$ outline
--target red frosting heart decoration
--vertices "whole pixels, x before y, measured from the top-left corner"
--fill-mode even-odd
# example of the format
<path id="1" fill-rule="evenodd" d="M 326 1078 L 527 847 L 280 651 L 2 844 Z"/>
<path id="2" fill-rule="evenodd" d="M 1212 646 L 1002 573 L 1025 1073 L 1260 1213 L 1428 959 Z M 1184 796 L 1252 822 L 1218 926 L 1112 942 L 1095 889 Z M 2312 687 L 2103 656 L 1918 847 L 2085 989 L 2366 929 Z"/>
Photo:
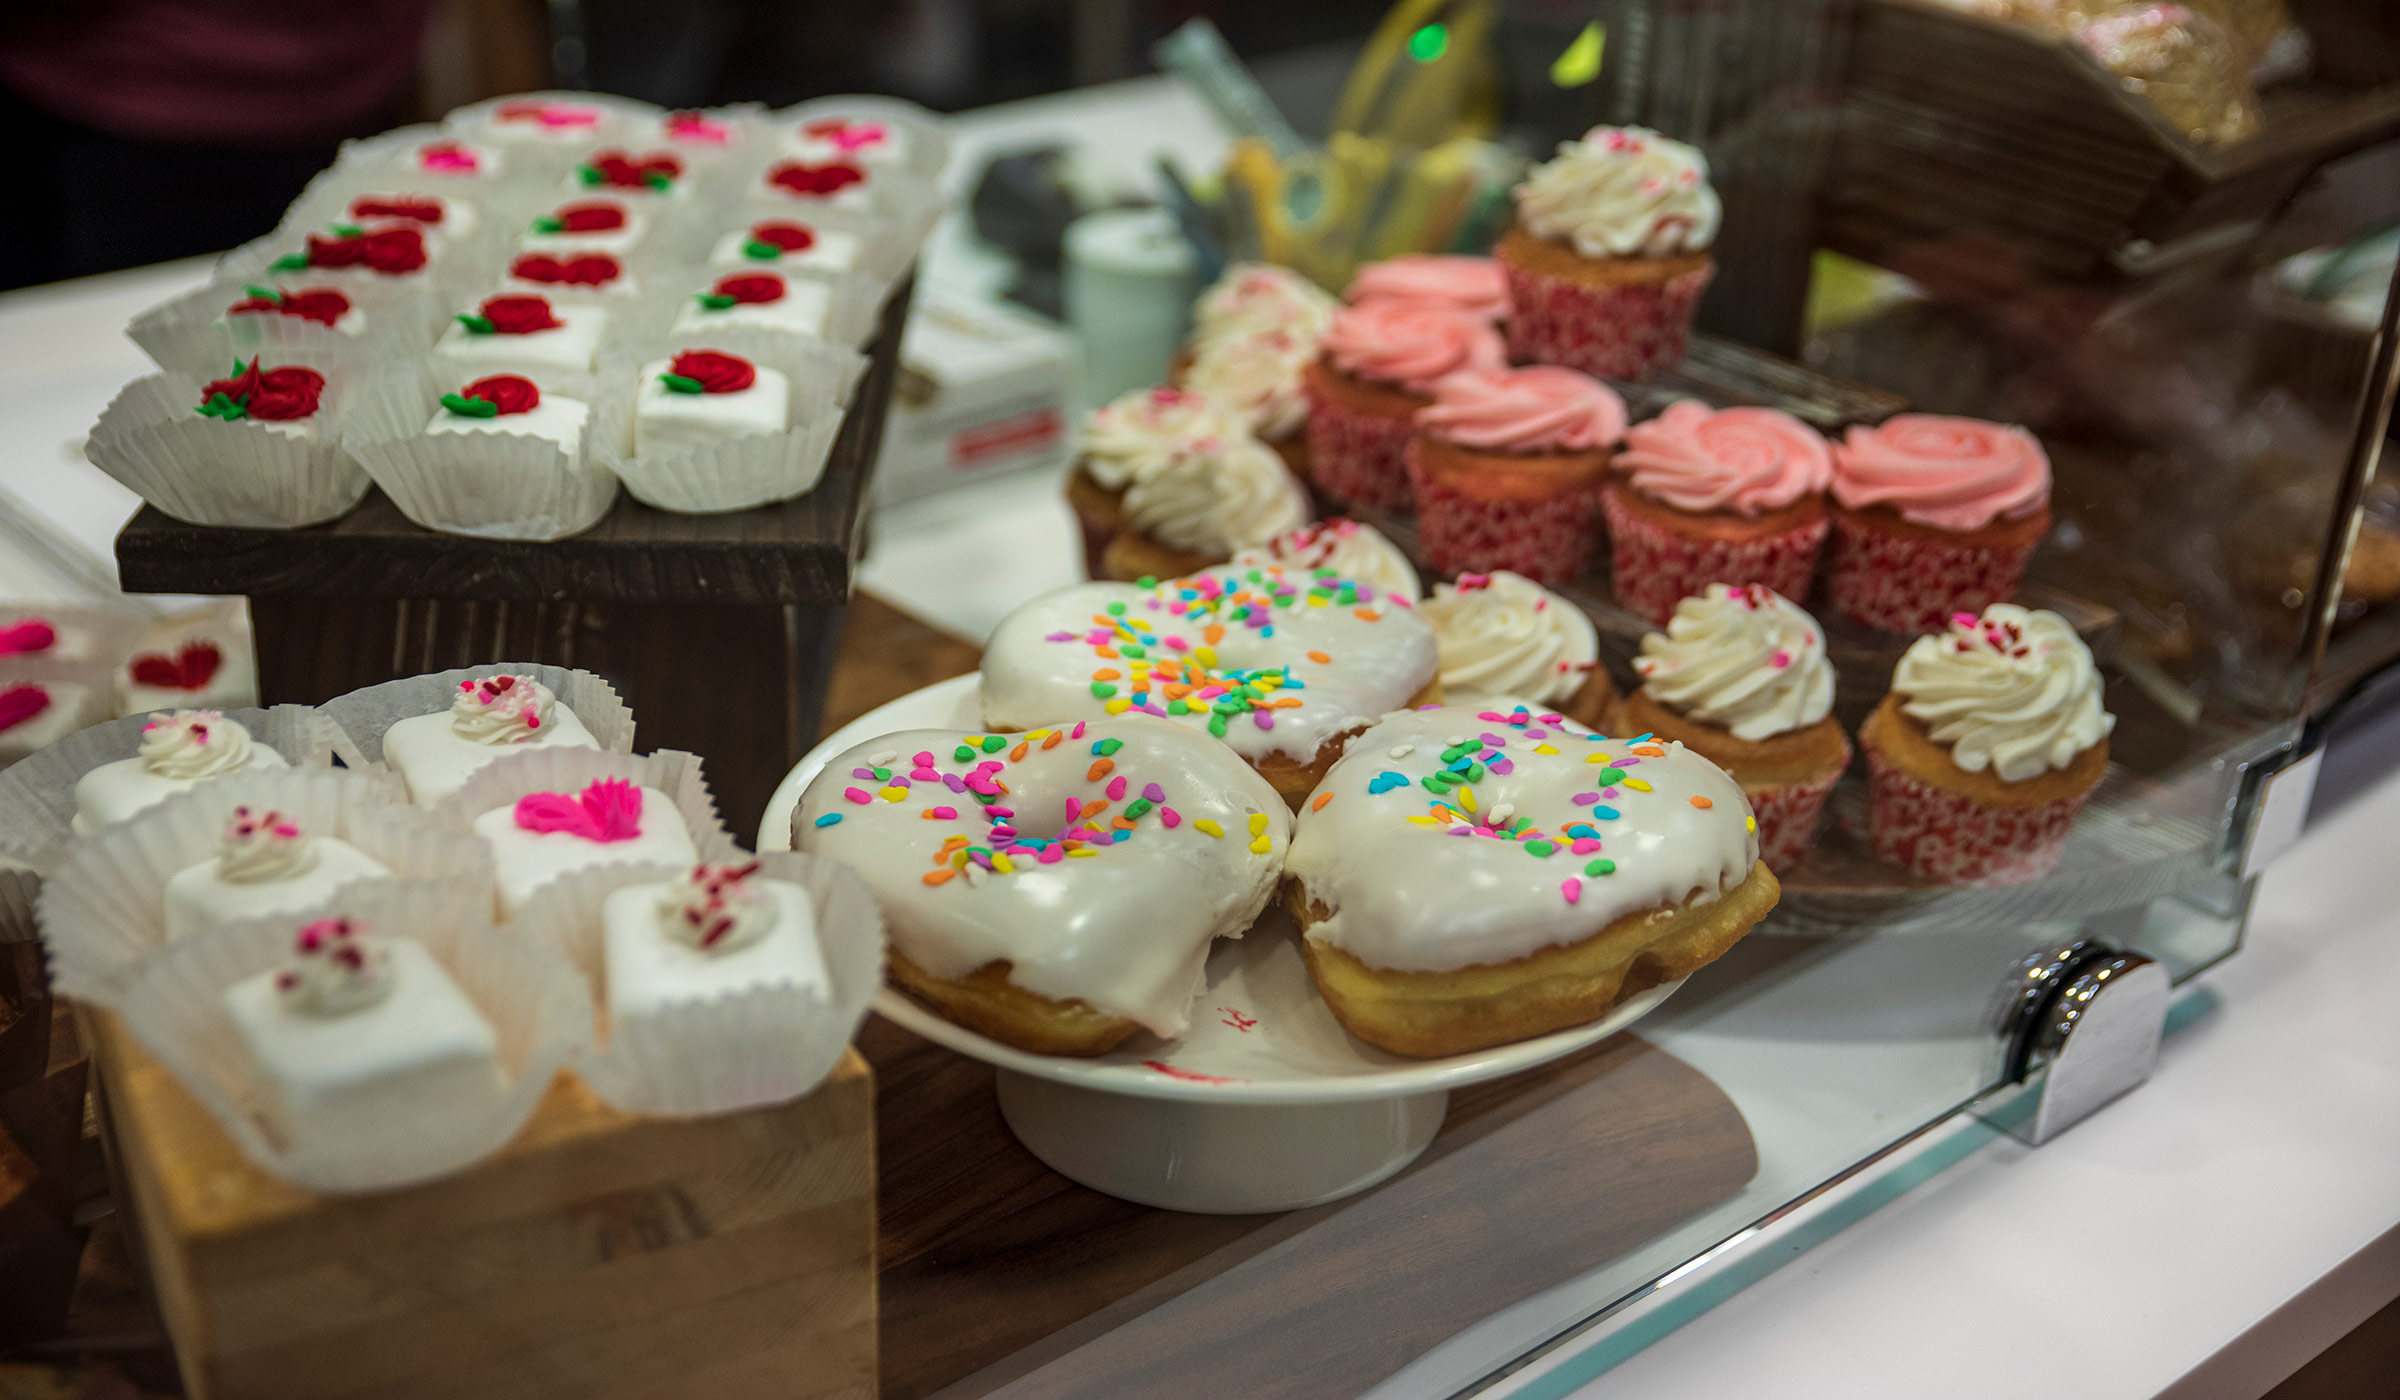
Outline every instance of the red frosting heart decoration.
<path id="1" fill-rule="evenodd" d="M 776 166 L 769 172 L 768 183 L 796 195 L 820 197 L 832 195 L 851 185 L 865 181 L 865 173 L 855 165 L 844 162 L 811 165 L 790 160 Z"/>
<path id="2" fill-rule="evenodd" d="M 147 653 L 134 658 L 130 666 L 131 677 L 136 684 L 152 688 L 194 691 L 204 689 L 221 668 L 223 656 L 219 647 L 205 639 L 184 643 L 172 656 L 162 653 Z"/>
<path id="3" fill-rule="evenodd" d="M 538 834 L 562 833 L 601 843 L 615 843 L 640 836 L 641 790 L 628 780 L 612 778 L 595 781 L 578 794 L 532 793 L 520 798 L 513 811 L 517 827 Z"/>
<path id="4" fill-rule="evenodd" d="M 626 210 L 620 205 L 606 201 L 588 201 L 561 206 L 554 215 L 562 233 L 592 233 L 623 229 L 627 223 Z"/>
<path id="5" fill-rule="evenodd" d="M 440 225 L 445 219 L 444 205 L 435 199 L 400 196 L 381 197 L 363 196 L 351 203 L 350 212 L 354 218 L 400 219 L 428 225 Z"/>
<path id="6" fill-rule="evenodd" d="M 805 225 L 789 221 L 766 221 L 754 225 L 750 231 L 750 239 L 765 244 L 785 253 L 804 251 L 814 245 L 817 240 L 813 230 Z"/>
<path id="7" fill-rule="evenodd" d="M 522 335 L 559 328 L 565 324 L 556 314 L 546 298 L 536 295 L 501 295 L 485 299 L 478 308 L 478 314 L 488 322 L 496 334 Z"/>
<path id="8" fill-rule="evenodd" d="M 715 295 L 732 298 L 736 304 L 769 304 L 782 300 L 786 293 L 786 285 L 781 277 L 768 274 L 734 274 L 719 279 L 713 289 Z"/>
<path id="9" fill-rule="evenodd" d="M 668 373 L 700 384 L 703 392 L 712 394 L 735 393 L 749 389 L 756 381 L 755 366 L 749 361 L 737 356 L 706 350 L 681 352 L 671 363 Z"/>
<path id="10" fill-rule="evenodd" d="M 48 691 L 42 686 L 28 683 L 15 685 L 0 691 L 0 732 L 9 729 L 33 719 L 47 710 L 52 702 Z"/>
<path id="11" fill-rule="evenodd" d="M 56 644 L 57 635 L 54 627 L 43 619 L 28 617 L 0 627 L 0 656 L 21 655 L 46 651 Z"/>
<path id="12" fill-rule="evenodd" d="M 604 254 L 580 254 L 566 260 L 548 254 L 530 253 L 519 256 L 511 265 L 511 273 L 521 280 L 547 284 L 598 286 L 614 281 L 621 275 L 621 267 L 615 258 Z"/>
<path id="13" fill-rule="evenodd" d="M 530 412 L 541 403 L 540 390 L 531 380 L 516 375 L 494 375 L 472 382 L 459 391 L 461 397 L 492 403 L 500 416 Z"/>

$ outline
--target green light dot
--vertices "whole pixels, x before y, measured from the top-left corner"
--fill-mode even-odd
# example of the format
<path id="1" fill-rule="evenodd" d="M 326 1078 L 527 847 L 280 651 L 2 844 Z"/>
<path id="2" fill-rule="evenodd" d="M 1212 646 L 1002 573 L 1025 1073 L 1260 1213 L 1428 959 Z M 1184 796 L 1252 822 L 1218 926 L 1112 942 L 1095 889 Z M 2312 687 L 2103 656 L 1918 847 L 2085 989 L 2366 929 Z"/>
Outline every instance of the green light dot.
<path id="1" fill-rule="evenodd" d="M 1407 48 L 1410 57 L 1421 63 L 1430 63 L 1440 58 L 1448 50 L 1450 34 L 1446 26 L 1438 22 L 1421 26 L 1408 37 Z"/>

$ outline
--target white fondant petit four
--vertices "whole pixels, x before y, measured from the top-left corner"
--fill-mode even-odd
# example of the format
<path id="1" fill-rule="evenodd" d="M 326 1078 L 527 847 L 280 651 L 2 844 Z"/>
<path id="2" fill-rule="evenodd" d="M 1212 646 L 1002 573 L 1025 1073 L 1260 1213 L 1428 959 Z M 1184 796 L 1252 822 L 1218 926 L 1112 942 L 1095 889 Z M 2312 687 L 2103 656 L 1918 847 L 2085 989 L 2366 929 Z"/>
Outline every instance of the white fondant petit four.
<path id="1" fill-rule="evenodd" d="M 709 290 L 696 294 L 683 307 L 672 326 L 672 333 L 706 334 L 731 327 L 771 331 L 813 338 L 824 338 L 832 291 L 824 282 L 767 271 L 747 271 L 718 278 Z"/>
<path id="2" fill-rule="evenodd" d="M 445 394 L 427 429 L 428 434 L 502 433 L 540 437 L 557 444 L 571 459 L 578 456 L 591 409 L 585 402 L 561 395 L 544 394 L 530 378 L 503 374 L 477 379 L 455 394 Z"/>
<path id="3" fill-rule="evenodd" d="M 338 838 L 310 836 L 278 811 L 237 807 L 229 820 L 216 855 L 170 876 L 164 890 L 164 923 L 169 939 L 187 936 L 242 919 L 300 912 L 354 881 L 390 877 L 388 867 Z"/>
<path id="4" fill-rule="evenodd" d="M 601 747 L 576 715 L 546 687 L 529 677 L 504 675 L 460 682 L 448 711 L 400 719 L 383 736 L 384 759 L 401 776 L 415 802 L 432 803 L 452 795 L 483 767 L 510 754 L 541 748 L 597 749 Z"/>
<path id="5" fill-rule="evenodd" d="M 802 160 L 815 163 L 848 162 L 867 167 L 895 165 L 905 158 L 907 135 L 901 128 L 881 121 L 833 116 L 814 119 L 797 124 L 789 131 L 788 146 Z"/>
<path id="6" fill-rule="evenodd" d="M 640 453 L 689 449 L 732 437 L 784 431 L 788 426 L 789 383 L 785 375 L 737 356 L 698 349 L 644 365 L 635 408 L 635 451 Z"/>
<path id="7" fill-rule="evenodd" d="M 471 827 L 493 850 L 501 903 L 511 913 L 543 885 L 565 874 L 604 865 L 654 862 L 682 866 L 698 863 L 696 848 L 673 801 L 663 793 L 619 779 L 603 779 L 576 793 L 534 793 L 475 818 Z"/>
<path id="8" fill-rule="evenodd" d="M 81 684 L 54 682 L 0 682 L 0 767 L 43 749 L 82 727 L 90 690 Z"/>
<path id="9" fill-rule="evenodd" d="M 601 306 L 551 302 L 549 298 L 528 293 L 487 297 L 471 311 L 457 314 L 435 345 L 436 356 L 467 377 L 501 372 L 522 375 L 539 382 L 563 375 L 587 375 L 593 370 L 610 314 Z"/>
<path id="10" fill-rule="evenodd" d="M 255 355 L 246 365 L 236 364 L 228 378 L 211 381 L 204 385 L 196 411 L 202 416 L 303 440 L 314 440 L 318 434 L 317 418 L 326 381 L 315 369 L 294 365 L 262 370 Z"/>
<path id="11" fill-rule="evenodd" d="M 599 252 L 622 258 L 641 240 L 647 229 L 647 217 L 622 198 L 594 198 L 571 201 L 533 220 L 522 242 L 524 250 L 557 253 Z"/>
<path id="12" fill-rule="evenodd" d="M 701 865 L 676 881 L 636 884 L 613 892 L 602 910 L 608 1012 L 615 1022 L 753 990 L 782 989 L 829 1001 L 832 994 L 807 892 L 797 884 L 757 878 L 755 861 L 736 866 Z"/>
<path id="13" fill-rule="evenodd" d="M 804 268 L 835 272 L 855 269 L 860 245 L 859 235 L 847 230 L 825 228 L 794 218 L 763 219 L 745 228 L 733 230 L 722 237 L 712 252 L 710 265 L 729 269 Z"/>
<path id="14" fill-rule="evenodd" d="M 255 285 L 246 287 L 243 298 L 230 304 L 219 321 L 238 342 L 255 343 L 264 327 L 280 318 L 315 323 L 339 334 L 354 337 L 364 334 L 368 326 L 367 312 L 340 289 L 324 286 L 307 286 L 295 289 Z"/>
<path id="15" fill-rule="evenodd" d="M 567 251 L 558 253 L 527 251 L 514 256 L 501 283 L 505 292 L 543 295 L 556 301 L 628 298 L 635 294 L 638 282 L 621 259 L 608 253 Z"/>
<path id="16" fill-rule="evenodd" d="M 87 835 L 209 780 L 250 769 L 289 767 L 282 754 L 254 740 L 243 726 L 213 710 L 181 710 L 145 725 L 138 755 L 96 767 L 79 778 L 75 790 L 77 813 L 72 824 L 77 834 Z"/>
<path id="17" fill-rule="evenodd" d="M 769 200 L 791 201 L 805 207 L 868 211 L 873 208 L 869 173 L 858 164 L 849 160 L 813 161 L 792 158 L 770 166 L 761 177 L 761 189 Z"/>
<path id="18" fill-rule="evenodd" d="M 381 1143 L 435 1116 L 488 1111 L 507 1094 L 496 1033 L 488 1020 L 423 945 L 407 938 L 380 939 L 348 919 L 325 919 L 299 930 L 294 964 L 244 979 L 227 989 L 223 999 L 235 1030 L 269 1091 L 265 1107 L 272 1127 L 287 1141 Z"/>
<path id="19" fill-rule="evenodd" d="M 118 679 L 119 711 L 127 715 L 165 709 L 226 708 L 254 701 L 255 695 L 245 658 L 238 646 L 229 653 L 230 638 L 190 637 L 166 649 L 139 652 L 128 660 Z"/>
<path id="20" fill-rule="evenodd" d="M 456 239 L 471 236 L 479 223 L 478 213 L 470 201 L 448 196 L 398 193 L 368 193 L 353 197 L 344 210 L 346 219 L 362 226 L 413 225 L 427 232 Z"/>

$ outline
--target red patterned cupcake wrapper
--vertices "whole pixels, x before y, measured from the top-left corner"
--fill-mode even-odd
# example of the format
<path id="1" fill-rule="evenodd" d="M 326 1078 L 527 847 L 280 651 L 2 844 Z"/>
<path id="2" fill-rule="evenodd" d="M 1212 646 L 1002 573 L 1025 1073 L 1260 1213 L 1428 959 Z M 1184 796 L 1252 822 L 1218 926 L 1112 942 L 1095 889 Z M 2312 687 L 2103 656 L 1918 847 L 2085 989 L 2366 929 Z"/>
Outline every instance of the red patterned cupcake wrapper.
<path id="1" fill-rule="evenodd" d="M 1953 885 L 1991 886 L 2023 883 L 2044 877 L 2058 868 L 2067 838 L 2087 797 L 2084 793 L 2023 812 L 1989 807 L 1967 797 L 1922 782 L 1868 747 L 1871 776 L 1869 821 L 1872 845 L 1879 857 L 1930 879 Z"/>
<path id="2" fill-rule="evenodd" d="M 1835 514 L 1828 597 L 1837 609 L 1870 626 L 1894 633 L 1939 632 L 1954 612 L 1980 614 L 1989 604 L 2014 600 L 2035 545 L 1983 547 L 1890 534 L 1857 525 Z"/>
<path id="3" fill-rule="evenodd" d="M 1635 379 L 1678 364 L 1684 355 L 1696 307 L 1713 274 L 1713 265 L 1658 283 L 1593 286 L 1504 264 L 1512 301 L 1506 336 L 1513 361 L 1567 366 L 1601 378 Z"/>
<path id="4" fill-rule="evenodd" d="M 1407 455 L 1409 480 L 1414 484 L 1419 544 L 1428 564 L 1441 574 L 1508 569 L 1545 584 L 1564 584 L 1580 575 L 1589 559 L 1598 492 L 1578 489 L 1540 500 L 1492 500 L 1468 494 L 1433 479 L 1417 462 L 1413 443 Z"/>
<path id="5" fill-rule="evenodd" d="M 1846 763 L 1811 782 L 1786 785 L 1760 791 L 1746 791 L 1756 823 L 1762 861 L 1779 874 L 1800 863 L 1816 842 L 1821 811 L 1846 767 Z"/>
<path id="6" fill-rule="evenodd" d="M 1624 504 L 1613 490 L 1602 495 L 1602 506 L 1612 545 L 1612 585 L 1620 604 L 1663 627 L 1680 599 L 1701 593 L 1712 582 L 1740 587 L 1759 583 L 1792 600 L 1805 600 L 1828 527 L 1827 518 L 1746 542 L 1724 541 L 1684 535 Z"/>
<path id="7" fill-rule="evenodd" d="M 1323 494 L 1345 502 L 1405 513 L 1414 505 L 1406 467 L 1406 453 L 1414 432 L 1413 420 L 1363 413 L 1344 403 L 1313 393 L 1309 393 L 1308 444 L 1311 483 Z"/>

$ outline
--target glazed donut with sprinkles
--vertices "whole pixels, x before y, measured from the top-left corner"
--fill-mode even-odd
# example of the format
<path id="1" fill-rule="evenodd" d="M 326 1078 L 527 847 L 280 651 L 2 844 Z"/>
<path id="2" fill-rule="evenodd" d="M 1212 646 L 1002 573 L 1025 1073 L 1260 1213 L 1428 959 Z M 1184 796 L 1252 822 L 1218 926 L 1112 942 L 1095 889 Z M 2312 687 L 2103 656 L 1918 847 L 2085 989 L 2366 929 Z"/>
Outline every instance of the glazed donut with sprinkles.
<path id="1" fill-rule="evenodd" d="M 1214 939 L 1244 934 L 1274 896 L 1293 821 L 1285 803 L 1268 783 L 1204 730 L 1137 713 L 1000 734 L 913 730 L 877 738 L 833 758 L 805 791 L 793 824 L 794 847 L 852 865 L 873 889 L 888 925 L 892 980 L 960 1025 L 1036 1054 L 1105 1054 L 1139 1029 L 1170 1037 L 1183 1030 Z"/>
<path id="2" fill-rule="evenodd" d="M 1250 764 L 1295 808 L 1315 789 L 1350 737 L 1393 710 L 1439 698 L 1434 632 L 1405 599 L 1326 569 L 1304 570 L 1271 565 L 1225 565 L 1166 582 L 1087 583 L 1043 595 L 1003 620 L 986 648 L 980 689 L 981 719 L 997 731 L 1015 731 L 1058 721 L 1144 713 L 1206 732 Z"/>
<path id="3" fill-rule="evenodd" d="M 1756 825 L 1738 782 L 1676 741 L 1609 739 L 1550 711 L 1428 707 L 1391 715 L 1353 740 L 1299 815 L 1283 896 L 1303 930 L 1310 978 L 1342 1024 L 1360 1039 L 1407 1056 L 1449 1056 L 1591 1022 L 1637 992 L 1686 975 L 1720 955 L 1774 908 L 1780 886 L 1760 859 Z"/>

